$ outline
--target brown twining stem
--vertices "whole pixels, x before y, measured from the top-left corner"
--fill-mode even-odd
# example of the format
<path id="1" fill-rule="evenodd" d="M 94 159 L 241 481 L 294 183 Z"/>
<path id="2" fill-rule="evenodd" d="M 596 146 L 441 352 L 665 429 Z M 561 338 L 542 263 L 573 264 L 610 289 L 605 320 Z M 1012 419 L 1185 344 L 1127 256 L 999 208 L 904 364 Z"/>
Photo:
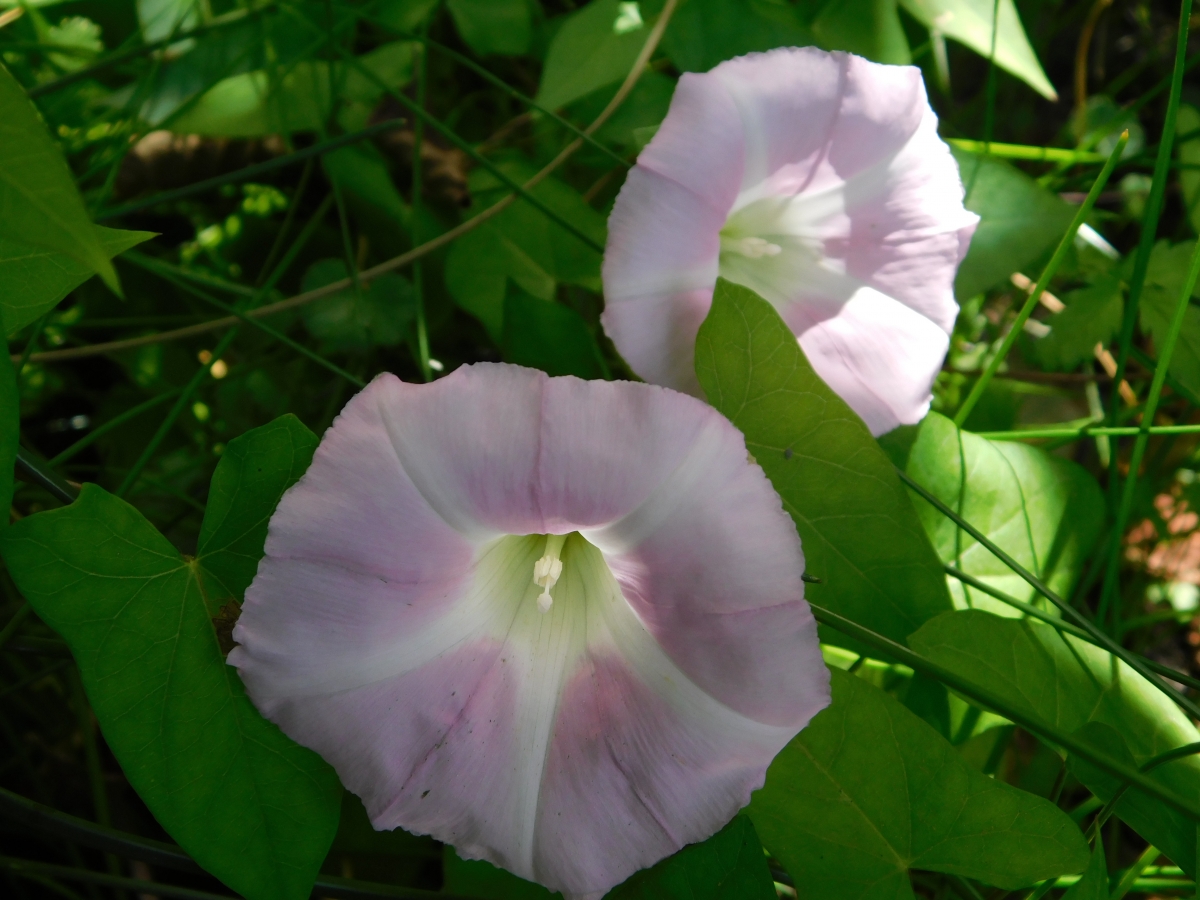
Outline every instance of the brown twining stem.
<path id="1" fill-rule="evenodd" d="M 239 321 L 238 317 L 229 316 L 183 328 L 123 340 L 32 354 L 28 362 L 55 362 L 86 357 L 185 338 L 230 327 Z M 433 239 L 405 253 L 358 273 L 359 284 L 365 284 L 385 273 L 398 269 L 450 243 L 504 211 L 518 199 L 518 194 L 509 194 L 477 215 Z M 647 67 L 650 58 L 657 47 L 679 0 L 667 0 L 659 17 L 623 83 L 605 108 L 583 132 L 589 136 L 596 132 L 626 99 Z M 319 288 L 270 304 L 246 311 L 245 316 L 258 318 L 301 306 L 342 291 L 353 286 L 352 279 L 346 278 Z M 521 187 L 527 192 L 540 184 L 582 147 L 585 139 L 578 137 Z"/>
<path id="2" fill-rule="evenodd" d="M 1085 106 L 1087 95 L 1087 66 L 1090 47 L 1094 33 L 1100 17 L 1107 8 L 1112 4 L 1113 0 L 1096 0 L 1089 12 L 1082 29 L 1077 47 L 1075 61 L 1075 92 L 1076 108 L 1081 114 Z"/>

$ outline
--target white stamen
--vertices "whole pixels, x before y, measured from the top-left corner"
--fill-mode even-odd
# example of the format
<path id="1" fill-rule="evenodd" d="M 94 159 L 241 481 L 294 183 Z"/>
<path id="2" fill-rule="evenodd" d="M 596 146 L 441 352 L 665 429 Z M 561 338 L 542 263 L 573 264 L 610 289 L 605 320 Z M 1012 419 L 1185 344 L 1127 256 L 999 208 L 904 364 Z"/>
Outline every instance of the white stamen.
<path id="1" fill-rule="evenodd" d="M 779 245 L 771 243 L 760 237 L 752 236 L 737 239 L 722 237 L 721 242 L 721 250 L 734 252 L 752 259 L 778 255 L 783 250 Z"/>
<path id="2" fill-rule="evenodd" d="M 539 611 L 545 613 L 549 611 L 553 601 L 550 590 L 556 583 L 561 575 L 563 568 L 563 563 L 559 557 L 567 535 L 552 535 L 548 535 L 543 556 L 535 562 L 533 580 L 536 585 L 540 586 L 544 589 L 537 599 Z"/>

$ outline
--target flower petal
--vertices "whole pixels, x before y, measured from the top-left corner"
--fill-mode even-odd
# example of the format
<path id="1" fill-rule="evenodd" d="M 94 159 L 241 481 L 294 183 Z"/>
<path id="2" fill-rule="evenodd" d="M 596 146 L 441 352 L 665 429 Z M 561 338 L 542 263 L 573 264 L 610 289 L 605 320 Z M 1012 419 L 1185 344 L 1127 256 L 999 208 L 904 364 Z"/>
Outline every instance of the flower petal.
<path id="1" fill-rule="evenodd" d="M 748 799 L 775 753 L 828 701 L 828 680 L 802 590 L 803 559 L 794 528 L 734 427 L 704 403 L 650 385 L 555 379 L 509 366 L 472 366 L 427 386 L 380 378 L 352 401 L 324 438 L 310 472 L 285 495 L 271 525 L 266 555 L 248 592 L 231 656 L 258 708 L 295 740 L 320 752 L 364 801 L 376 827 L 422 831 L 573 897 L 598 896 L 633 872 L 719 829 Z M 548 613 L 539 612 L 533 570 L 547 543 L 543 533 L 496 535 L 491 529 L 508 520 L 568 535 L 561 552 L 562 569 Z M 599 535 L 609 555 L 574 531 Z"/>
<path id="2" fill-rule="evenodd" d="M 950 343 L 947 335 L 936 324 L 896 300 L 870 288 L 860 288 L 842 305 L 829 304 L 826 310 L 798 303 L 785 309 L 784 319 L 799 336 L 801 346 L 819 376 L 857 412 L 874 435 L 883 434 L 899 425 L 918 422 L 928 411 L 932 397 L 931 387 Z"/>
<path id="3" fill-rule="evenodd" d="M 613 209 L 603 272 L 607 300 L 602 323 L 634 370 L 650 381 L 699 394 L 692 366 L 694 337 L 711 301 L 715 276 L 705 280 L 713 246 L 725 228 L 733 250 L 719 253 L 718 274 L 758 291 L 792 321 L 830 318 L 829 305 L 846 303 L 863 288 L 891 297 L 949 333 L 957 313 L 952 282 L 978 219 L 962 207 L 962 187 L 955 162 L 936 132 L 937 123 L 917 68 L 879 65 L 845 53 L 828 53 L 812 48 L 784 48 L 723 62 L 709 73 L 681 78 L 679 100 L 634 168 Z M 907 348 L 884 358 L 910 367 L 900 372 L 869 364 L 852 381 L 869 381 L 866 393 L 893 394 L 890 414 L 879 416 L 878 404 L 857 407 L 860 389 L 845 397 L 859 414 L 877 421 L 907 422 L 924 401 L 911 401 L 913 379 L 934 377 L 947 343 L 926 330 L 909 328 Z M 716 236 L 705 206 L 726 202 Z M 771 251 L 743 253 L 735 248 L 744 237 Z M 739 191 L 731 195 L 733 176 L 719 167 L 735 168 Z M 898 394 L 892 385 L 873 383 L 880 378 L 905 384 Z M 740 141 L 730 135 L 713 135 L 721 128 L 738 131 Z M 811 307 L 808 314 L 791 312 L 791 305 Z M 912 340 L 922 330 L 929 334 L 925 344 Z M 914 390 L 924 399 L 931 382 Z"/>

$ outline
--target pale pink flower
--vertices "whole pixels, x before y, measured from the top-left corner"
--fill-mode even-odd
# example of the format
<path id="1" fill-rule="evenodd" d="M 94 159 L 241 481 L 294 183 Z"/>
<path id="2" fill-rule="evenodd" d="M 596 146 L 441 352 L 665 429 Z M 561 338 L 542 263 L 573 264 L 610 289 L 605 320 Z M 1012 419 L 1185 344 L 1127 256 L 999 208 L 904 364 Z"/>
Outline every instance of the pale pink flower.
<path id="1" fill-rule="evenodd" d="M 726 61 L 707 73 L 682 75 L 665 121 L 629 175 L 612 211 L 603 275 L 606 303 L 603 325 L 633 369 L 649 381 L 700 395 L 693 367 L 695 334 L 707 313 L 718 274 L 754 290 L 775 306 L 796 335 L 816 372 L 879 434 L 925 415 L 957 311 L 952 288 L 956 268 L 965 253 L 978 218 L 963 208 L 960 175 L 946 145 L 939 139 L 918 68 L 879 65 L 845 53 L 806 48 L 785 48 Z"/>
<path id="2" fill-rule="evenodd" d="M 828 679 L 802 585 L 803 557 L 795 527 L 734 426 L 695 398 L 645 384 L 556 378 L 512 365 L 465 366 L 433 384 L 411 385 L 385 374 L 352 399 L 322 440 L 309 471 L 283 498 L 271 521 L 265 555 L 246 597 L 231 658 L 257 707 L 294 739 L 320 753 L 364 802 L 376 828 L 423 832 L 571 897 L 599 896 L 637 870 L 715 832 L 747 802 L 774 756 L 829 700 Z"/>

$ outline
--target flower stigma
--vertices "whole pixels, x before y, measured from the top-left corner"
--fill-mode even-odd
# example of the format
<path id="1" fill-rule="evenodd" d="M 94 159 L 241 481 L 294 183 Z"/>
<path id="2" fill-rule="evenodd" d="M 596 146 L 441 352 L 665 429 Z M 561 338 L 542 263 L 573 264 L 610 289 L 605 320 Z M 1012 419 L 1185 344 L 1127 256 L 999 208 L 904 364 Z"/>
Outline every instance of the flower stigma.
<path id="1" fill-rule="evenodd" d="M 547 538 L 543 556 L 534 563 L 533 582 L 544 589 L 537 599 L 538 610 L 544 614 L 550 610 L 553 600 L 550 590 L 557 582 L 561 575 L 563 566 L 560 555 L 567 536 L 563 534 L 549 534 Z"/>
<path id="2" fill-rule="evenodd" d="M 780 245 L 769 242 L 763 238 L 754 236 L 735 238 L 722 233 L 720 242 L 721 252 L 733 252 L 751 259 L 776 256 L 783 250 Z"/>

